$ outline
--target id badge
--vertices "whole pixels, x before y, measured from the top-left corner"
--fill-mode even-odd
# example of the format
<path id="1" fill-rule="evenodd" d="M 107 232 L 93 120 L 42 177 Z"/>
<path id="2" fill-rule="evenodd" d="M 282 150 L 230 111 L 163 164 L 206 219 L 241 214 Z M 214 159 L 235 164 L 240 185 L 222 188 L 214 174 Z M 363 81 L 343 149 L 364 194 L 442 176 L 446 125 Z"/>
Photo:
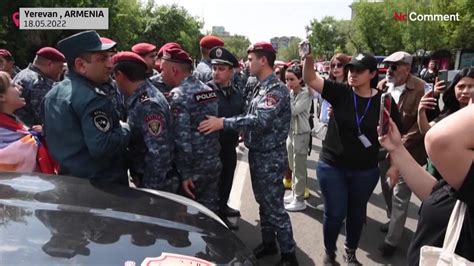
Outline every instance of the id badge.
<path id="1" fill-rule="evenodd" d="M 372 145 L 368 138 L 363 134 L 359 134 L 358 137 L 361 142 L 365 148 L 368 148 L 372 146 Z"/>

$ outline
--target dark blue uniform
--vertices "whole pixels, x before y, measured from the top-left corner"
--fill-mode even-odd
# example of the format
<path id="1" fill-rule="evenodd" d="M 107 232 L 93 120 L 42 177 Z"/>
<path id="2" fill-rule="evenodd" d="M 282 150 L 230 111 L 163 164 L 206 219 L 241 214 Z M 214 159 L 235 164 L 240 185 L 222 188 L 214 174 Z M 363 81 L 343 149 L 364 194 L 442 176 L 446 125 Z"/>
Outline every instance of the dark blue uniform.
<path id="1" fill-rule="evenodd" d="M 23 87 L 22 96 L 26 102 L 25 106 L 15 112 L 19 119 L 29 127 L 36 125 L 43 125 L 43 119 L 41 116 L 41 103 L 44 97 L 51 89 L 54 83 L 54 81 L 43 74 L 37 67 L 31 64 L 28 67 L 18 73 L 15 77 L 13 81 Z"/>
<path id="2" fill-rule="evenodd" d="M 284 189 L 282 181 L 282 177 L 288 166 L 286 144 L 286 140 L 289 131 L 291 118 L 290 97 L 287 87 L 273 74 L 272 74 L 263 81 L 255 83 L 248 82 L 247 86 L 253 85 L 248 88 L 248 103 L 246 115 L 224 119 L 224 129 L 243 129 L 245 145 L 249 148 L 249 163 L 253 190 L 260 209 L 261 228 L 263 243 L 271 243 L 277 237 L 282 253 L 293 253 L 295 249 L 295 243 L 293 237 L 291 222 L 283 203 Z"/>
<path id="3" fill-rule="evenodd" d="M 140 85 L 133 93 L 128 100 L 128 122 L 130 126 L 132 135 L 129 147 L 129 159 L 131 176 L 139 178 L 143 187 L 161 190 L 176 193 L 178 189 L 179 181 L 176 176 L 168 175 L 171 169 L 171 165 L 173 157 L 173 135 L 171 114 L 169 104 L 162 94 L 153 86 L 149 80 L 145 80 Z"/>
<path id="4" fill-rule="evenodd" d="M 206 119 L 206 115 L 217 116 L 218 110 L 217 93 L 192 75 L 190 75 L 177 87 L 172 90 L 170 103 L 173 119 L 175 125 L 176 165 L 179 174 L 183 181 L 191 178 L 195 186 L 194 193 L 196 201 L 207 207 L 214 212 L 218 212 L 219 204 L 218 183 L 221 170 L 219 135 L 218 133 L 214 133 L 207 135 L 202 134 L 198 130 L 199 123 Z"/>
<path id="5" fill-rule="evenodd" d="M 130 131 L 126 126 L 122 127 L 119 122 L 119 118 L 111 102 L 100 86 L 71 70 L 66 78 L 51 89 L 44 98 L 44 132 L 50 153 L 60 166 L 59 174 L 68 175 L 86 178 L 96 178 L 128 185 L 128 179 L 124 159 L 125 152 L 130 136 Z"/>
<path id="6" fill-rule="evenodd" d="M 226 209 L 233 182 L 233 179 L 237 161 L 237 154 L 235 149 L 238 144 L 239 132 L 231 129 L 226 129 L 219 132 L 219 141 L 221 146 L 220 157 L 222 165 L 222 169 L 220 181 L 220 210 L 223 211 Z M 207 84 L 217 92 L 218 100 L 218 113 L 219 117 L 233 117 L 243 113 L 244 101 L 241 91 L 236 86 L 220 87 L 212 81 Z"/>

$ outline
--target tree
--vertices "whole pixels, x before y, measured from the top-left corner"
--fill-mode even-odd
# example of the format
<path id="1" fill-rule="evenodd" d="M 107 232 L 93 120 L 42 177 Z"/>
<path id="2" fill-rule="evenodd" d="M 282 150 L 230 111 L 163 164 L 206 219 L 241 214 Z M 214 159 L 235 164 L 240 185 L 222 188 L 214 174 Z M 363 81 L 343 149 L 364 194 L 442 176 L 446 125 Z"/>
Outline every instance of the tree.
<path id="1" fill-rule="evenodd" d="M 313 48 L 313 53 L 317 56 L 322 56 L 326 59 L 330 58 L 334 53 L 338 49 L 344 49 L 346 42 L 346 37 L 344 33 L 340 31 L 340 27 L 337 21 L 332 17 L 324 17 L 320 22 L 316 19 L 313 19 L 310 23 L 310 25 L 306 27 L 306 30 L 309 34 L 309 40 Z"/>
<path id="2" fill-rule="evenodd" d="M 237 59 L 244 59 L 244 61 L 246 61 L 247 55 L 247 50 L 250 45 L 251 44 L 249 40 L 246 36 L 238 35 L 232 35 L 234 36 L 223 37 L 224 42 L 227 49 L 237 57 Z"/>
<path id="3" fill-rule="evenodd" d="M 277 59 L 279 60 L 286 61 L 290 61 L 293 59 L 299 59 L 298 46 L 299 44 L 302 40 L 299 38 L 294 38 L 289 42 L 288 47 L 279 50 L 277 54 Z"/>

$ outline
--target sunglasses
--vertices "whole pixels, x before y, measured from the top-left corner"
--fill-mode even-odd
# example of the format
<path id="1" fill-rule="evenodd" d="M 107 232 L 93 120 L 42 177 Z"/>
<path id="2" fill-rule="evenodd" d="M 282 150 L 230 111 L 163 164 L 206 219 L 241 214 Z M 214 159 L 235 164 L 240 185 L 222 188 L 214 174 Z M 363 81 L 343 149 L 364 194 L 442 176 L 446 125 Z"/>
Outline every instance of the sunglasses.
<path id="1" fill-rule="evenodd" d="M 331 64 L 330 67 L 333 68 L 342 68 L 344 65 L 342 63 L 338 63 L 336 64 Z"/>
<path id="2" fill-rule="evenodd" d="M 398 63 L 390 63 L 388 66 L 389 69 L 393 71 L 396 71 L 398 69 L 399 65 Z"/>

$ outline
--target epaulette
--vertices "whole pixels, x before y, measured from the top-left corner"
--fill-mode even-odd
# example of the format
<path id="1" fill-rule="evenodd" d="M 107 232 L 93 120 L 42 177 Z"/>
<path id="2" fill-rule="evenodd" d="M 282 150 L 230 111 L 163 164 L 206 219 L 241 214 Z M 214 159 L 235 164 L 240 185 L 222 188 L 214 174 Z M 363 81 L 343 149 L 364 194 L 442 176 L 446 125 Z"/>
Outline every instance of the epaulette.
<path id="1" fill-rule="evenodd" d="M 150 100 L 150 98 L 147 92 L 143 92 L 140 96 L 139 98 L 139 102 L 142 103 L 143 103 Z"/>

